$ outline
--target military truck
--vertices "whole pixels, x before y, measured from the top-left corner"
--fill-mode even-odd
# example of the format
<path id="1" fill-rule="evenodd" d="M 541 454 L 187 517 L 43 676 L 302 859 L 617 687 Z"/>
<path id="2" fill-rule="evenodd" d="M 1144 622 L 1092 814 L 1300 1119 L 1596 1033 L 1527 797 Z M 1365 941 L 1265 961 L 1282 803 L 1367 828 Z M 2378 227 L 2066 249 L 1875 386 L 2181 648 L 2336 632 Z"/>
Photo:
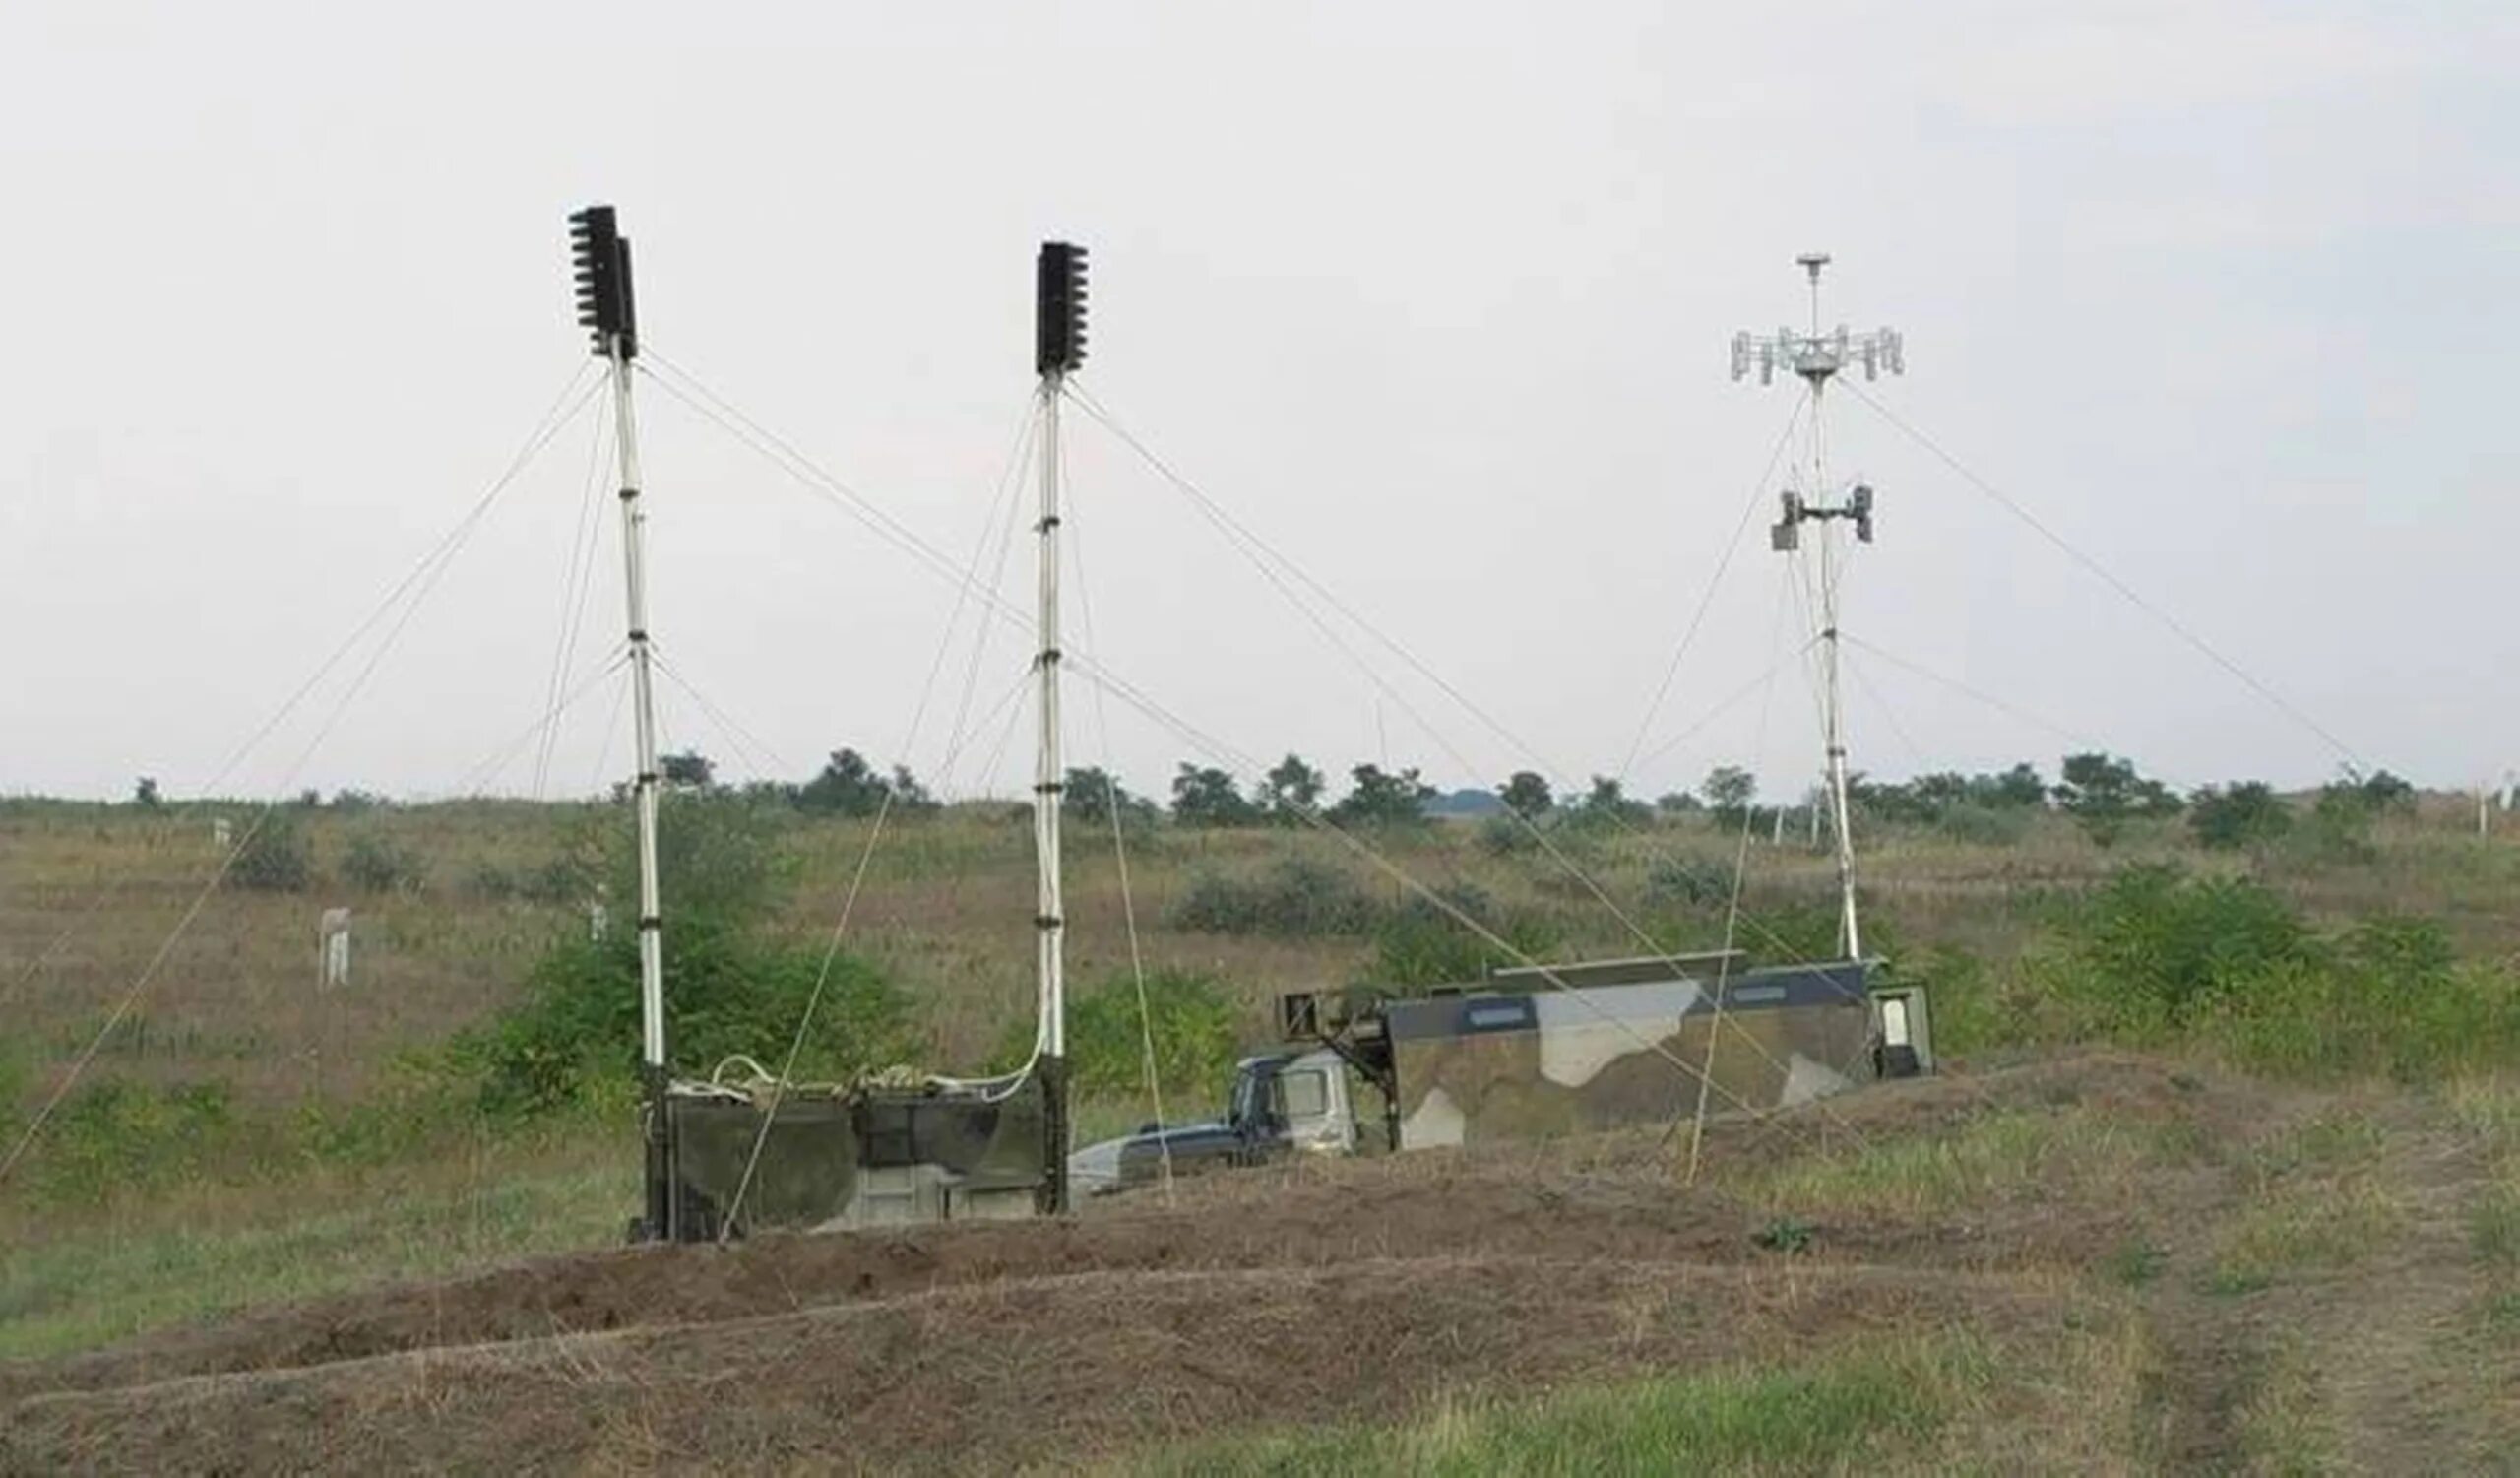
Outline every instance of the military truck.
<path id="1" fill-rule="evenodd" d="M 1174 1125 L 1155 1125 L 1076 1151 L 1069 1164 L 1076 1189 L 1107 1194 L 1157 1179 L 1305 1154 L 1355 1154 L 1561 1135 L 1690 1117 L 1703 1099 L 1710 1115 L 1794 1106 L 1877 1079 L 1931 1071 L 1933 1059 L 1926 999 L 1921 987 L 1881 983 L 1876 961 L 1851 961 L 1745 968 L 1740 950 L 1493 970 L 1481 981 L 1403 997 L 1371 990 L 1296 993 L 1279 999 L 1280 1048 L 1240 1060 L 1222 1118 Z"/>

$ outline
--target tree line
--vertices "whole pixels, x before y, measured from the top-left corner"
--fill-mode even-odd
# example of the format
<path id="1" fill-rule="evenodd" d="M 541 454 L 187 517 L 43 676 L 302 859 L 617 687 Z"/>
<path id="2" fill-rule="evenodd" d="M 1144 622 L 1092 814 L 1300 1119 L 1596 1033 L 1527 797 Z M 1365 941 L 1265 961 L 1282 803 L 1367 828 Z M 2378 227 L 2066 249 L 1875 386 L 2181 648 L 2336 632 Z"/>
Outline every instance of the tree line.
<path id="1" fill-rule="evenodd" d="M 2317 791 L 2300 812 L 2262 780 L 2203 786 L 2185 795 L 2121 756 L 2087 750 L 2064 756 L 2053 784 L 2030 761 L 1983 773 L 1932 772 L 1894 782 L 1857 772 L 1848 778 L 1849 803 L 1858 826 L 1943 826 L 1968 835 L 1971 823 L 2050 811 L 2069 817 L 2102 846 L 2113 844 L 2133 825 L 2184 817 L 2201 846 L 2234 849 L 2272 843 L 2301 824 L 2345 835 L 2384 814 L 2411 811 L 2416 789 L 2391 771 L 2347 772 Z M 1247 788 L 1224 768 L 1179 762 L 1166 801 L 1134 792 L 1102 766 L 1070 767 L 1061 784 L 1062 813 L 1083 824 L 1167 820 L 1184 828 L 1217 829 L 1297 825 L 1316 818 L 1344 827 L 1382 828 L 1425 824 L 1444 796 L 1416 768 L 1357 762 L 1336 800 L 1326 771 L 1292 751 Z M 1502 826 L 1643 825 L 1655 819 L 1703 814 L 1724 825 L 1770 825 L 1788 811 L 1805 811 L 1824 823 L 1830 806 L 1817 786 L 1796 803 L 1761 804 L 1756 777 L 1739 766 L 1716 766 L 1693 791 L 1670 791 L 1649 802 L 1629 795 L 1618 778 L 1595 775 L 1584 789 L 1559 792 L 1537 771 L 1519 769 L 1486 789 L 1458 793 L 1442 807 L 1453 814 L 1485 815 Z M 719 782 L 715 761 L 692 749 L 660 756 L 660 780 L 669 791 L 730 793 L 811 816 L 859 817 L 933 812 L 942 804 L 907 765 L 879 766 L 853 747 L 842 747 L 804 781 L 754 780 L 732 788 Z M 359 812 L 392 804 L 373 793 L 345 789 L 328 805 Z M 133 804 L 148 810 L 167 805 L 155 779 L 143 776 L 134 788 Z M 297 800 L 299 808 L 328 803 L 311 790 Z"/>

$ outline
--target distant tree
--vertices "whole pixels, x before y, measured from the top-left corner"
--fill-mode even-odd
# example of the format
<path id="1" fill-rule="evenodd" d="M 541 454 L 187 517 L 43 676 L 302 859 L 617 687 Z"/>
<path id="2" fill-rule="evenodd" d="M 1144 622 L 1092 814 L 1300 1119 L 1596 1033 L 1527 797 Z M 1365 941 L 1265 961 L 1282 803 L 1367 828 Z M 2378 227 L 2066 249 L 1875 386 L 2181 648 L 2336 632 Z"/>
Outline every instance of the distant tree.
<path id="1" fill-rule="evenodd" d="M 2319 812 L 2342 820 L 2350 811 L 2366 821 L 2389 812 L 2412 812 L 2416 791 L 2410 783 L 2383 768 L 2364 778 L 2353 766 L 2346 766 L 2339 778 L 2322 787 L 2316 805 Z"/>
<path id="2" fill-rule="evenodd" d="M 2020 762 L 1997 775 L 1983 778 L 1987 782 L 1984 794 L 1973 798 L 1992 805 L 2016 807 L 2039 807 L 2047 802 L 2047 789 L 2036 766 L 2028 762 Z"/>
<path id="3" fill-rule="evenodd" d="M 897 764 L 893 767 L 889 785 L 895 813 L 925 813 L 939 809 L 939 803 L 906 764 Z"/>
<path id="4" fill-rule="evenodd" d="M 327 803 L 328 808 L 339 813 L 355 814 L 388 807 L 391 803 L 387 797 L 377 793 L 354 788 L 343 788 L 337 790 Z"/>
<path id="5" fill-rule="evenodd" d="M 321 807 L 322 802 L 321 793 L 312 787 L 301 790 L 292 803 L 298 809 L 311 810 Z"/>
<path id="6" fill-rule="evenodd" d="M 1255 799 L 1262 812 L 1271 820 L 1283 824 L 1298 822 L 1304 815 L 1317 809 L 1326 789 L 1325 776 L 1299 756 L 1290 752 L 1281 763 L 1268 771 L 1258 787 Z"/>
<path id="7" fill-rule="evenodd" d="M 1112 774 L 1100 766 L 1069 768 L 1064 775 L 1061 811 L 1064 816 L 1076 822 L 1109 826 L 1115 802 L 1124 822 L 1139 823 L 1155 816 L 1157 809 L 1153 803 L 1128 791 Z"/>
<path id="8" fill-rule="evenodd" d="M 1392 773 L 1368 762 L 1352 767 L 1353 789 L 1331 809 L 1330 818 L 1343 825 L 1391 826 L 1416 824 L 1423 819 L 1423 803 L 1435 794 L 1432 788 L 1424 784 L 1415 767 Z"/>
<path id="9" fill-rule="evenodd" d="M 714 763 L 695 749 L 662 755 L 659 759 L 659 773 L 665 787 L 681 790 L 706 790 L 712 785 L 714 778 Z"/>
<path id="10" fill-rule="evenodd" d="M 1877 780 L 1862 772 L 1857 771 L 1848 775 L 1848 792 L 1851 806 L 1875 823 L 1922 823 L 1933 819 L 1935 807 L 1927 798 L 1928 783 L 1936 777 L 1922 777 L 1904 783 Z"/>
<path id="11" fill-rule="evenodd" d="M 1654 804 L 1657 811 L 1667 817 L 1676 817 L 1696 812 L 1704 808 L 1696 796 L 1682 791 L 1667 792 L 1656 799 Z"/>
<path id="12" fill-rule="evenodd" d="M 1572 814 L 1586 823 L 1641 825 L 1650 813 L 1645 803 L 1626 797 L 1621 780 L 1597 775 L 1592 777 L 1588 793 L 1570 808 Z"/>
<path id="13" fill-rule="evenodd" d="M 2360 781 L 2360 789 L 2364 799 L 2379 812 L 2413 812 L 2416 801 L 2416 788 L 2409 782 L 2384 768 Z"/>
<path id="14" fill-rule="evenodd" d="M 757 778 L 746 782 L 734 793 L 747 803 L 755 806 L 785 806 L 790 808 L 800 808 L 803 787 L 795 783 L 766 778 Z"/>
<path id="15" fill-rule="evenodd" d="M 1756 778 L 1745 769 L 1727 765 L 1712 770 L 1700 788 L 1700 793 L 1718 818 L 1736 825 L 1742 820 L 1757 792 Z"/>
<path id="16" fill-rule="evenodd" d="M 2307 853 L 2331 862 L 2368 863 L 2377 856 L 2369 835 L 2379 816 L 2391 811 L 2412 811 L 2415 792 L 2406 781 L 2384 770 L 2364 779 L 2349 766 L 2337 779 L 2322 787 L 2312 804 L 2305 831 Z"/>
<path id="17" fill-rule="evenodd" d="M 1522 770 L 1514 773 L 1496 793 L 1498 800 L 1509 809 L 1527 818 L 1535 819 L 1549 812 L 1554 806 L 1554 798 L 1546 779 L 1534 771 Z"/>
<path id="18" fill-rule="evenodd" d="M 1172 813 L 1175 820 L 1186 827 L 1235 827 L 1249 825 L 1261 819 L 1261 806 L 1241 794 L 1231 774 L 1218 767 L 1201 767 L 1183 761 L 1172 782 Z"/>
<path id="19" fill-rule="evenodd" d="M 2058 806 L 2072 816 L 2103 846 L 2113 844 L 2130 818 L 2175 815 L 2182 806 L 2178 797 L 2163 783 L 2140 775 L 2131 761 L 2095 751 L 2068 755 L 2062 762 L 2060 782 L 2051 791 Z"/>
<path id="20" fill-rule="evenodd" d="M 2269 843 L 2283 836 L 2293 821 L 2292 812 L 2266 782 L 2236 782 L 2224 788 L 2207 787 L 2197 790 L 2189 802 L 2188 824 L 2200 845 L 2217 850 L 2237 850 Z"/>
<path id="21" fill-rule="evenodd" d="M 133 803 L 143 809 L 154 810 L 162 808 L 163 803 L 157 778 L 150 776 L 142 776 L 137 779 L 134 790 Z"/>
<path id="22" fill-rule="evenodd" d="M 882 806 L 892 787 L 858 751 L 848 747 L 832 753 L 823 769 L 796 791 L 795 801 L 798 808 L 811 814 L 862 817 L 874 815 Z"/>

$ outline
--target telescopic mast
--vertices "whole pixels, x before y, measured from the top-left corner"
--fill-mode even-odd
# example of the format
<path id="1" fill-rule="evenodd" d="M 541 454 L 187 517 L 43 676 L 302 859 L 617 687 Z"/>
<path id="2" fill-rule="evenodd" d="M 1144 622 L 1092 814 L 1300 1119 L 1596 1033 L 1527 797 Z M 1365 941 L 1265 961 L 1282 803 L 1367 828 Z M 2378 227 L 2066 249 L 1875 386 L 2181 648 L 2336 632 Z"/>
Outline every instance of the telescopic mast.
<path id="1" fill-rule="evenodd" d="M 1038 1068 L 1045 1095 L 1045 1178 L 1041 1200 L 1046 1211 L 1064 1215 L 1072 1208 L 1068 1175 L 1069 1094 L 1065 1046 L 1060 825 L 1064 784 L 1059 714 L 1060 625 L 1058 530 L 1060 522 L 1060 410 L 1065 379 L 1085 358 L 1086 249 L 1067 242 L 1042 242 L 1037 260 L 1036 364 L 1041 420 L 1040 444 L 1039 571 L 1038 733 L 1034 813 L 1037 853 L 1037 936 L 1040 1026 Z"/>
<path id="2" fill-rule="evenodd" d="M 1825 526 L 1831 519 L 1852 522 L 1858 543 L 1873 542 L 1874 490 L 1865 483 L 1852 484 L 1837 503 L 1824 502 L 1830 487 L 1822 414 L 1825 385 L 1841 369 L 1859 362 L 1868 380 L 1885 368 L 1894 374 L 1904 374 L 1904 340 L 1890 328 L 1855 335 L 1842 325 L 1824 334 L 1819 309 L 1820 277 L 1831 257 L 1814 251 L 1796 259 L 1808 278 L 1811 305 L 1809 333 L 1781 328 L 1770 338 L 1737 333 L 1732 343 L 1732 377 L 1737 381 L 1755 368 L 1764 386 L 1781 366 L 1800 377 L 1807 387 L 1810 445 L 1808 494 L 1790 488 L 1781 494 L 1782 516 L 1772 530 L 1772 547 L 1788 554 L 1801 548 L 1800 526 L 1808 521 L 1824 525 L 1810 560 L 1818 607 L 1826 784 L 1832 816 L 1840 899 L 1840 948 L 1845 958 L 1861 958 L 1861 938 L 1857 907 L 1842 683 L 1839 591 L 1844 555 Z"/>
<path id="3" fill-rule="evenodd" d="M 634 798 L 639 883 L 638 934 L 642 1035 L 641 1060 L 647 1125 L 647 1235 L 673 1241 L 679 1234 L 666 1097 L 668 1081 L 662 983 L 662 926 L 657 843 L 659 777 L 644 546 L 644 516 L 632 390 L 632 363 L 638 353 L 630 242 L 619 233 L 614 208 L 598 204 L 570 216 L 578 321 L 589 330 L 594 354 L 608 361 L 620 474 L 628 645 L 633 690 L 635 748 Z"/>

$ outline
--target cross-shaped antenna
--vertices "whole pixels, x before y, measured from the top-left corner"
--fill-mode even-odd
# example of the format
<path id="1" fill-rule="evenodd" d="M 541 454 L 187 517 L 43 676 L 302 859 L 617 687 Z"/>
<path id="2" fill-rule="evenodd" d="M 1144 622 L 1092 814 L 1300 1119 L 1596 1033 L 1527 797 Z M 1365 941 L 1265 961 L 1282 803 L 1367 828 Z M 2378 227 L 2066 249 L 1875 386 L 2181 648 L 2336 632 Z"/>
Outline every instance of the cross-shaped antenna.
<path id="1" fill-rule="evenodd" d="M 1732 379 L 1739 381 L 1755 368 L 1762 385 L 1770 384 L 1779 366 L 1801 376 L 1816 388 L 1849 364 L 1860 363 L 1868 380 L 1875 380 L 1884 368 L 1895 375 L 1904 373 L 1903 337 L 1887 327 L 1857 335 L 1842 324 L 1826 334 L 1820 328 L 1819 294 L 1821 272 L 1831 261 L 1829 254 L 1813 252 L 1796 258 L 1809 279 L 1812 307 L 1809 333 L 1799 333 L 1782 326 L 1772 336 L 1757 337 L 1746 331 L 1736 333 L 1732 343 Z"/>

